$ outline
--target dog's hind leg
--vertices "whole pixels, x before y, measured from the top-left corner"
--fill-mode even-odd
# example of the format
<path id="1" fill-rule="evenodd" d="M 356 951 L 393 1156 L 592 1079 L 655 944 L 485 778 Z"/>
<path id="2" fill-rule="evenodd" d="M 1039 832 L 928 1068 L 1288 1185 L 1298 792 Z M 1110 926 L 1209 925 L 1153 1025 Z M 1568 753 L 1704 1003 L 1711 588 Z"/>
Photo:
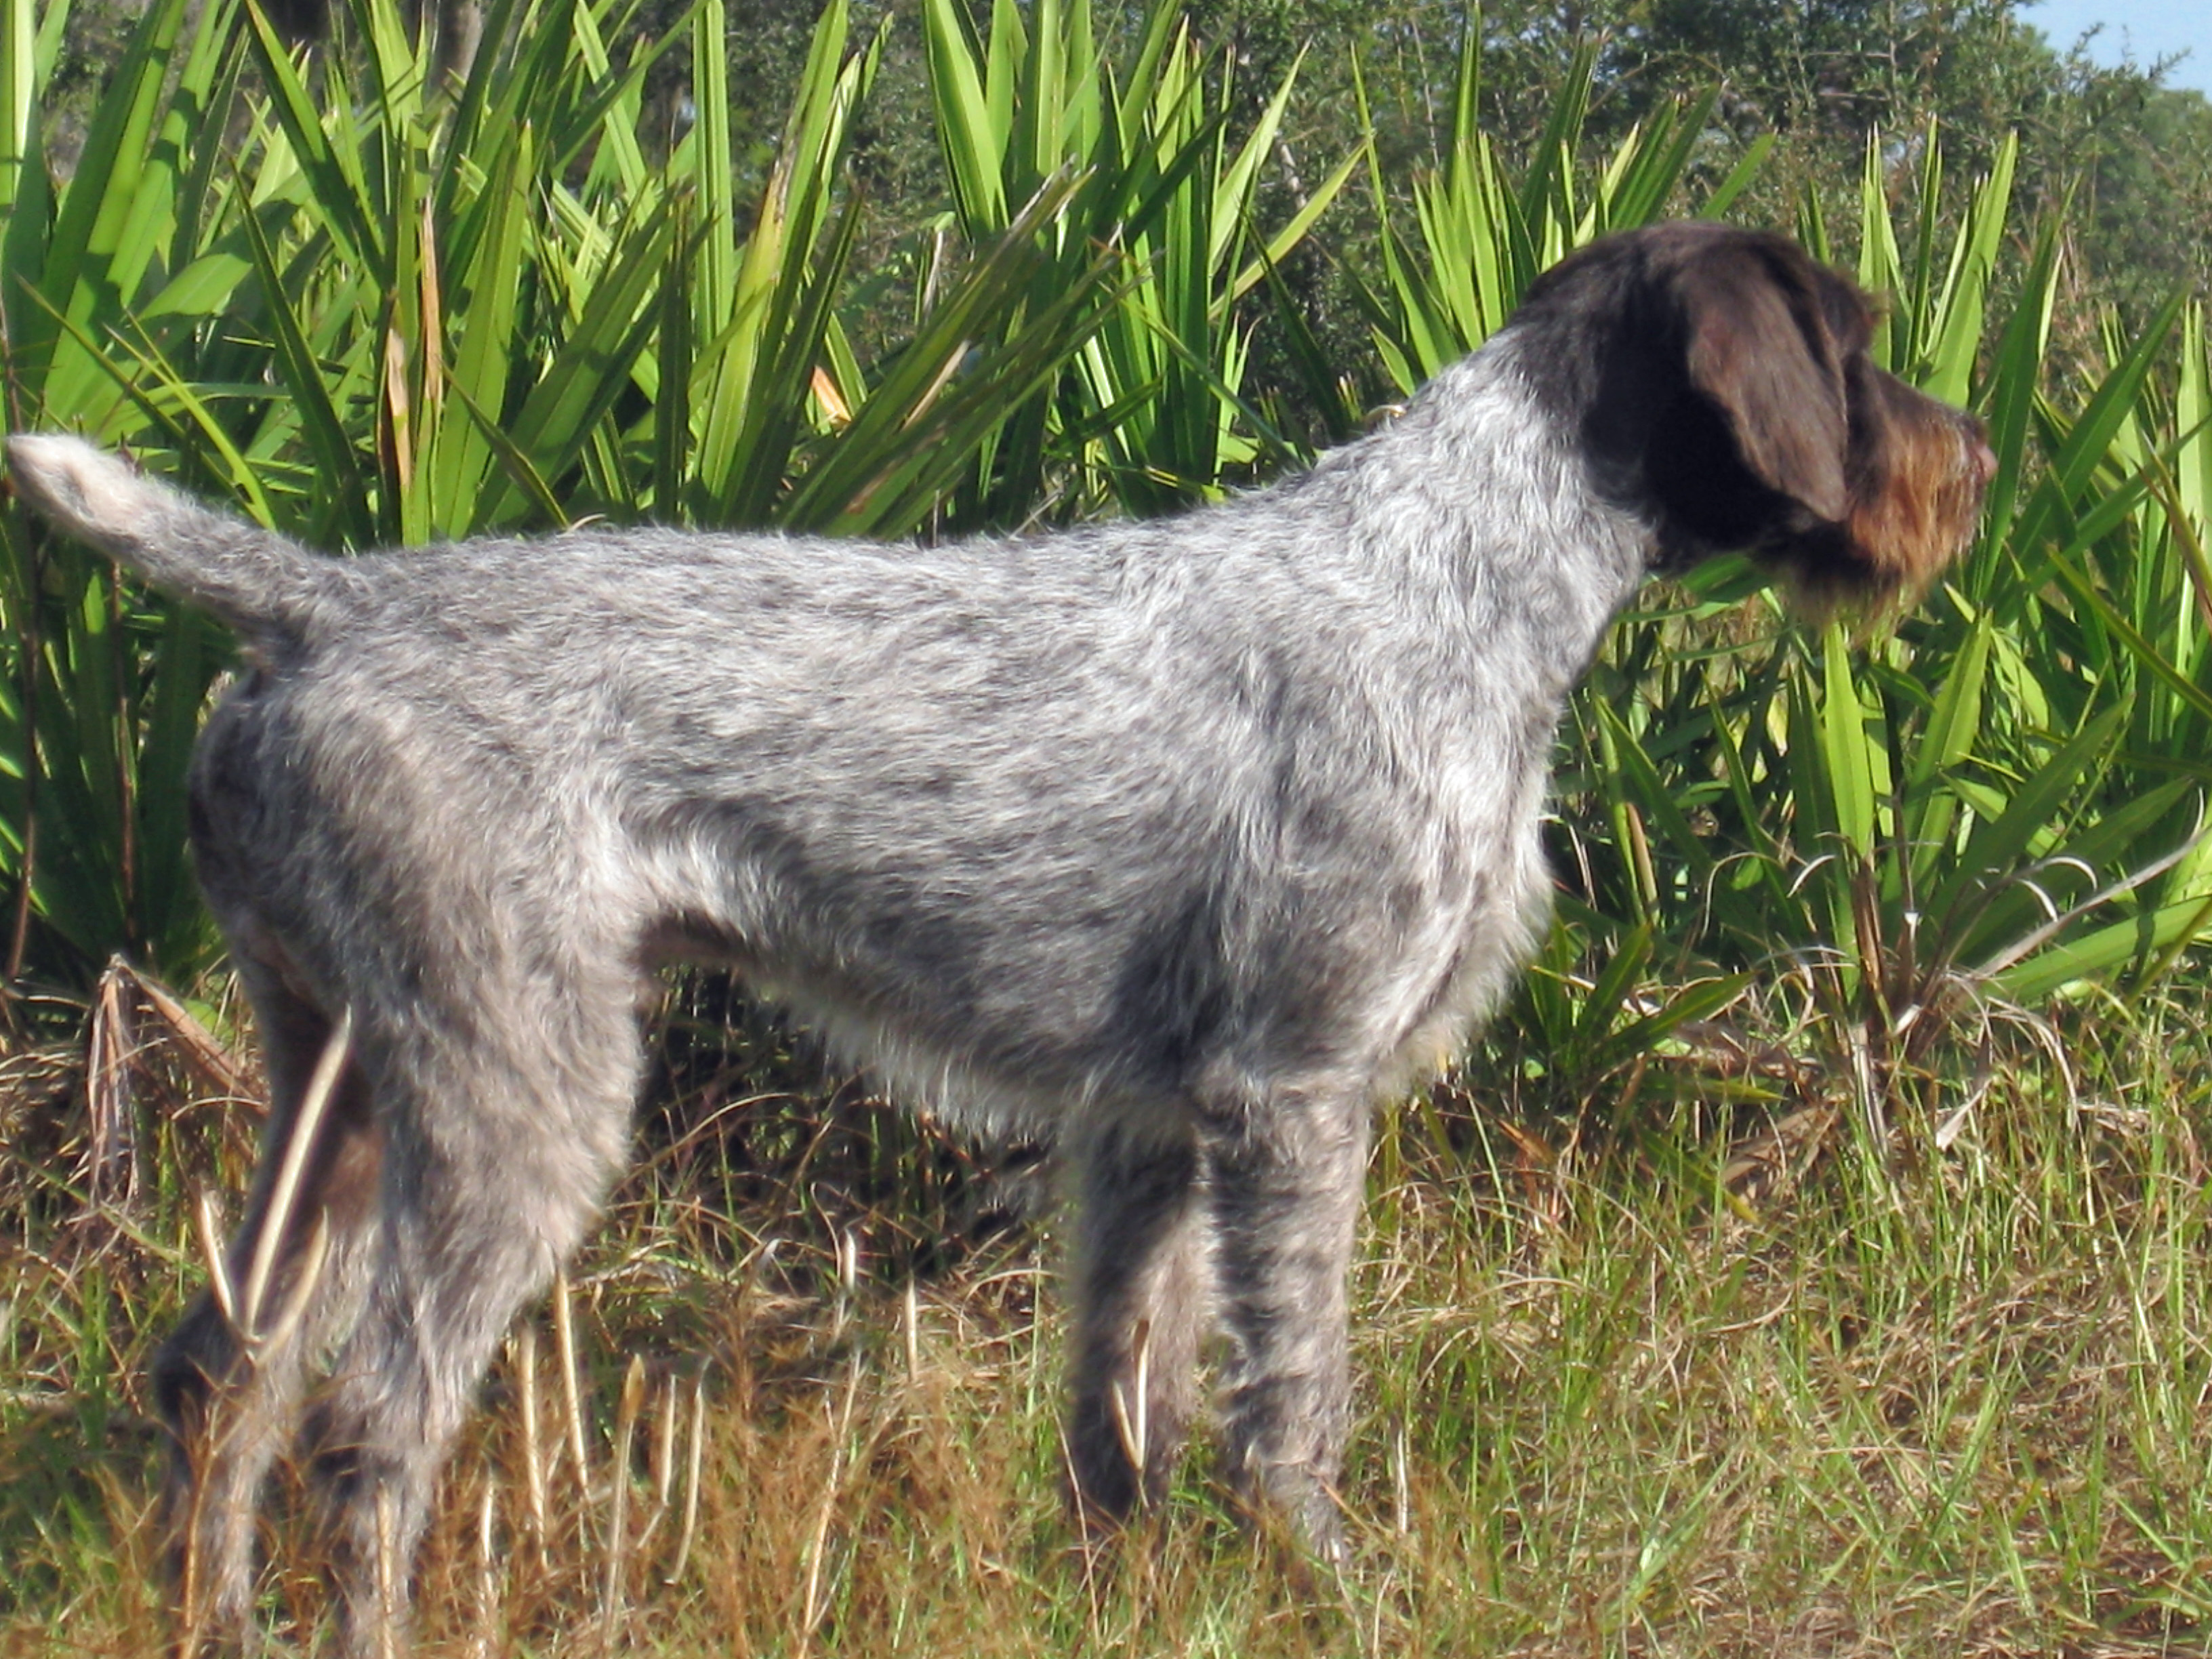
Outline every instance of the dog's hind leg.
<path id="1" fill-rule="evenodd" d="M 362 1074 L 344 1052 L 342 1031 L 240 940 L 234 954 L 254 1006 L 270 1080 L 271 1104 L 259 1166 L 241 1227 L 213 1268 L 222 1283 L 202 1291 L 152 1364 L 154 1394 L 173 1444 L 166 1510 L 171 1566 L 186 1653 L 202 1645 L 237 1646 L 246 1640 L 252 1597 L 254 1511 L 270 1462 L 289 1438 L 310 1362 L 342 1331 L 357 1303 L 368 1240 L 376 1216 L 380 1151 Z"/>
<path id="2" fill-rule="evenodd" d="M 1333 1560 L 1343 1553 L 1342 1522 L 1336 1489 L 1351 1415 L 1346 1285 L 1363 1188 L 1370 1121 L 1366 1092 L 1323 1083 L 1310 1087 L 1272 1086 L 1264 1097 L 1211 1115 L 1207 1143 L 1224 1321 L 1232 1341 L 1224 1444 L 1231 1482 L 1258 1510 L 1287 1520 L 1316 1556 Z"/>
<path id="3" fill-rule="evenodd" d="M 1073 1270 L 1075 1310 L 1069 1452 L 1078 1518 L 1091 1528 L 1116 1527 L 1141 1503 L 1158 1502 L 1180 1455 L 1196 1403 L 1196 1370 L 1200 1346 L 1212 1327 L 1210 1238 L 1200 1153 L 1188 1133 L 1163 1144 L 1111 1125 L 1097 1130 L 1075 1155 L 1079 1186 Z"/>
<path id="4" fill-rule="evenodd" d="M 337 1613 L 337 1650 L 349 1659 L 404 1653 L 408 1644 L 413 1558 L 452 1436 L 468 1414 L 479 1381 L 517 1311 L 543 1291 L 581 1237 L 623 1158 L 637 1078 L 639 1044 L 627 981 L 599 996 L 552 994 L 543 978 L 500 975 L 467 1010 L 438 1010 L 427 998 L 387 1015 L 382 1029 L 363 1028 L 364 1060 L 373 1065 L 386 1137 L 383 1209 L 364 1305 L 325 1386 L 311 1403 L 304 1437 L 322 1499 Z"/>

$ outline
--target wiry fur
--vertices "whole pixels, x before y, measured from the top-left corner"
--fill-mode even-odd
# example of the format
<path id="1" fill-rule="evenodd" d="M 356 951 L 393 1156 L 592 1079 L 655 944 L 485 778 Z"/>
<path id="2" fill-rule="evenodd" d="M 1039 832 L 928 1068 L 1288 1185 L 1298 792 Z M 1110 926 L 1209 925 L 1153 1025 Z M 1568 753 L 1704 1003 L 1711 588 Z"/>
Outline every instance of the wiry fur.
<path id="1" fill-rule="evenodd" d="M 1901 387 L 1864 358 L 1871 319 L 1855 289 L 1774 238 L 1679 225 L 1602 243 L 1546 278 L 1519 319 L 1384 430 L 1288 483 L 1177 520 L 925 549 L 632 528 L 325 560 L 192 504 L 70 439 L 14 439 L 17 486 L 58 526 L 230 622 L 253 665 L 209 720 L 191 780 L 199 872 L 256 1008 L 276 1095 L 266 1159 L 233 1264 L 244 1274 L 308 1075 L 342 1012 L 356 1041 L 277 1255 L 281 1297 L 320 1217 L 331 1246 L 298 1333 L 250 1355 L 212 1300 L 195 1307 L 158 1364 L 162 1406 L 177 1433 L 186 1613 L 221 1633 L 242 1627 L 251 1601 L 250 1515 L 268 1462 L 295 1416 L 328 1498 L 345 1653 L 400 1635 L 406 1572 L 446 1447 L 505 1328 L 574 1246 L 623 1162 L 641 1066 L 634 1009 L 644 975 L 666 956 L 726 960 L 913 1097 L 984 1128 L 1055 1142 L 1075 1188 L 1072 1461 L 1082 1512 L 1111 1522 L 1159 1488 L 1194 1413 L 1198 1350 L 1217 1325 L 1230 1339 L 1224 1427 L 1229 1479 L 1330 1553 L 1341 1535 L 1333 1493 L 1350 1416 L 1345 1291 L 1373 1103 L 1455 1044 L 1528 951 L 1547 910 L 1537 823 L 1554 724 L 1609 619 L 1647 571 L 1745 544 L 1812 590 L 1882 599 L 1926 580 L 1966 538 L 1989 460 L 1972 422 Z M 308 1357 L 336 1354 L 311 1395 Z"/>

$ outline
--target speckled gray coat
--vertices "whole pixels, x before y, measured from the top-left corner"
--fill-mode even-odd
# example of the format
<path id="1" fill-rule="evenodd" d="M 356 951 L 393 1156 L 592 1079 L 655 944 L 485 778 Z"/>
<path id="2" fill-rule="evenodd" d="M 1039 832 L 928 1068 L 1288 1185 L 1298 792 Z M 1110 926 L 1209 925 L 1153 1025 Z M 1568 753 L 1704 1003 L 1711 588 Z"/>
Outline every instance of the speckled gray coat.
<path id="1" fill-rule="evenodd" d="M 1290 483 L 1174 520 L 927 549 L 631 529 L 324 560 L 197 507 L 69 439 L 15 440 L 18 487 L 58 524 L 236 627 L 252 666 L 209 721 L 191 783 L 199 871 L 255 1004 L 278 1100 L 234 1273 L 275 1226 L 281 1290 L 327 1237 L 301 1330 L 257 1346 L 210 1299 L 171 1340 L 157 1377 L 179 1442 L 178 1528 L 186 1616 L 221 1636 L 251 1607 L 251 1513 L 267 1462 L 299 1412 L 331 1508 L 344 1652 L 399 1638 L 407 1571 L 446 1446 L 503 1330 L 575 1245 L 623 1159 L 641 1066 L 635 1007 L 644 975 L 668 956 L 725 959 L 907 1097 L 985 1129 L 1054 1141 L 1075 1187 L 1073 1475 L 1081 1516 L 1109 1525 L 1161 1486 L 1194 1410 L 1198 1350 L 1217 1326 L 1231 1339 L 1223 1407 L 1228 1476 L 1328 1554 L 1342 1547 L 1334 1486 L 1350 1419 L 1345 1294 L 1372 1103 L 1452 1050 L 1528 951 L 1547 909 L 1537 827 L 1553 726 L 1610 617 L 1648 569 L 1748 543 L 1808 586 L 1882 594 L 1924 579 L 1967 534 L 1987 460 L 1973 425 L 1870 368 L 1864 302 L 1785 243 L 1707 225 L 1616 239 L 1553 274 L 1512 327 L 1431 386 L 1397 423 Z M 271 1218 L 269 1195 L 313 1068 L 343 1013 L 354 1037 L 331 1114 L 304 1157 L 303 1201 Z"/>

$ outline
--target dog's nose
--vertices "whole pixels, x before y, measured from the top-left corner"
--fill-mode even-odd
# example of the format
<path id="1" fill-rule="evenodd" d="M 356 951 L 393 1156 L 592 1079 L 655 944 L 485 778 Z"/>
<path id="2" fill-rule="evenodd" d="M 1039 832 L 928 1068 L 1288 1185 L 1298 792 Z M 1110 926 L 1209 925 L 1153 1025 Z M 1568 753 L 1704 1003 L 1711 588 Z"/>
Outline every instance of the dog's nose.
<path id="1" fill-rule="evenodd" d="M 1988 439 L 1987 428 L 1979 418 L 1960 412 L 1958 416 L 1966 459 L 1978 483 L 1986 486 L 1994 477 L 1999 464 Z"/>

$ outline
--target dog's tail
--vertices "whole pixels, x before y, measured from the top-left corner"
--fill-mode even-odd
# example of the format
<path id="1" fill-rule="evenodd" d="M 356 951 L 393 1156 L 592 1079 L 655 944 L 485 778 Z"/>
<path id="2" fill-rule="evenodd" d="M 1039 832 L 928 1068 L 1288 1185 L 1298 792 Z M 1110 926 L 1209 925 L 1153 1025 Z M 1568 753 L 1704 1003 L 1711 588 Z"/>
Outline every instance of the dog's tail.
<path id="1" fill-rule="evenodd" d="M 156 587 L 197 604 L 248 637 L 272 643 L 299 641 L 308 634 L 333 597 L 333 572 L 343 568 L 246 520 L 210 512 L 170 488 L 138 474 L 124 462 L 73 436 L 15 435 L 6 441 L 9 471 L 18 493 L 57 527 L 143 576 Z"/>

